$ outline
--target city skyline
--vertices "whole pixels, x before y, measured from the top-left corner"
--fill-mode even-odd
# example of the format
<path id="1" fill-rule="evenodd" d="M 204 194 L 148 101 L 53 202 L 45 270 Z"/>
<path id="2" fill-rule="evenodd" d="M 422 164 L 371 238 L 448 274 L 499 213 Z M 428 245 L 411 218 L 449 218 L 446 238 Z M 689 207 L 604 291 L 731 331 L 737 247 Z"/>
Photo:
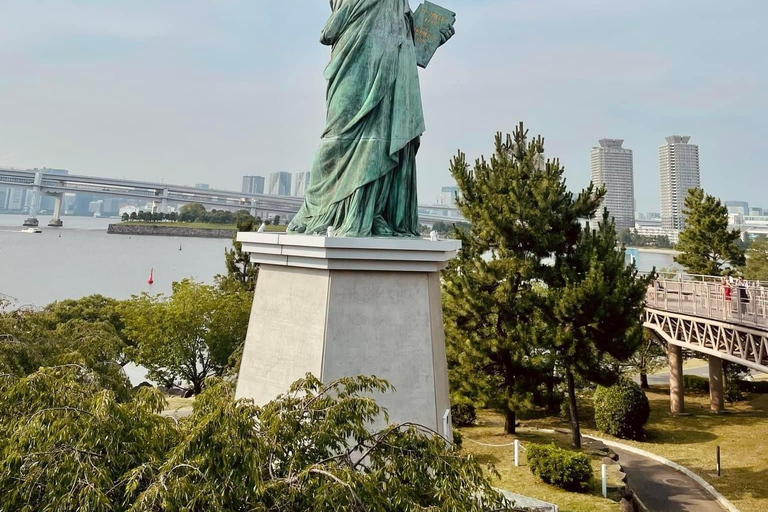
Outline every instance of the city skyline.
<path id="1" fill-rule="evenodd" d="M 322 73 L 330 55 L 316 39 L 328 15 L 328 3 L 300 0 L 300 9 L 294 3 L 272 2 L 257 5 L 236 1 L 217 6 L 214 18 L 203 0 L 158 6 L 147 1 L 106 3 L 86 0 L 75 5 L 49 3 L 44 10 L 22 1 L 6 2 L 0 22 L 0 66 L 17 71 L 0 79 L 0 107 L 6 121 L 0 128 L 0 164 L 21 167 L 62 166 L 77 174 L 104 175 L 188 184 L 204 182 L 220 188 L 235 189 L 257 154 L 264 173 L 282 169 L 297 172 L 309 168 L 323 128 L 325 84 Z M 449 162 L 460 148 L 471 159 L 490 155 L 495 131 L 511 131 L 521 119 L 532 132 L 546 137 L 547 155 L 561 158 L 571 190 L 587 185 L 591 171 L 583 153 L 604 135 L 623 138 L 634 150 L 637 208 L 641 211 L 660 211 L 656 147 L 668 133 L 691 133 L 704 149 L 701 156 L 702 178 L 709 192 L 761 205 L 767 172 L 758 148 L 768 136 L 768 103 L 762 94 L 768 81 L 758 48 L 768 46 L 760 21 L 768 14 L 766 3 L 739 1 L 732 5 L 683 0 L 674 4 L 653 0 L 638 5 L 597 0 L 576 4 L 558 0 L 548 8 L 517 1 L 453 0 L 452 7 L 458 13 L 457 36 L 421 74 L 427 127 L 419 157 L 419 196 L 430 203 L 450 181 Z M 515 67 L 498 66 L 511 52 L 525 56 Z M 40 27 L 36 36 L 24 28 L 29 26 Z M 729 178 L 738 171 L 742 183 Z"/>

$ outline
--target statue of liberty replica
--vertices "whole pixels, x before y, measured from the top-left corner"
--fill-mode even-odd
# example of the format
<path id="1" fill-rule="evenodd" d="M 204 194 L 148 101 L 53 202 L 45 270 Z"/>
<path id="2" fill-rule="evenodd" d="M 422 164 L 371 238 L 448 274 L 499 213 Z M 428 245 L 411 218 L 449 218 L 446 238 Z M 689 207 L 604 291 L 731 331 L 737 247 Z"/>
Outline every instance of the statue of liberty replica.
<path id="1" fill-rule="evenodd" d="M 454 35 L 454 14 L 429 2 L 421 6 L 414 16 L 407 0 L 331 0 L 332 13 L 322 32 L 321 43 L 332 47 L 331 60 L 325 71 L 327 82 L 327 123 L 312 168 L 303 206 L 287 228 L 291 233 L 324 234 L 333 227 L 334 236 L 353 237 L 419 236 L 416 164 L 415 160 L 422 134 L 425 130 L 418 72 L 418 66 L 425 67 L 435 50 Z"/>

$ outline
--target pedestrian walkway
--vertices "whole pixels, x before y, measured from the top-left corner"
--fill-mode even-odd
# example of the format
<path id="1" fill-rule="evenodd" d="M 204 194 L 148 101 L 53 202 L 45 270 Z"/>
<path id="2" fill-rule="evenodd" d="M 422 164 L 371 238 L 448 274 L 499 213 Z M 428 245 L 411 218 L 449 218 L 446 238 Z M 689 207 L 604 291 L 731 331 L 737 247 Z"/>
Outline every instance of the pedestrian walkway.
<path id="1" fill-rule="evenodd" d="M 612 450 L 619 455 L 619 461 L 628 477 L 628 484 L 646 506 L 649 512 L 724 512 L 725 510 L 713 496 L 706 491 L 696 482 L 686 475 L 659 462 L 612 446 Z"/>

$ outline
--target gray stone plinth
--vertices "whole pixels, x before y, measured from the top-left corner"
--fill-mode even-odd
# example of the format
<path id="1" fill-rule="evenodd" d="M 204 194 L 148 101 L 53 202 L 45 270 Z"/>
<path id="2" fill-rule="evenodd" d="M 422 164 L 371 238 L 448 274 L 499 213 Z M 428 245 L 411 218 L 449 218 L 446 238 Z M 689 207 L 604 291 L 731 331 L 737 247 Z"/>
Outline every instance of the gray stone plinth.
<path id="1" fill-rule="evenodd" d="M 39 222 L 37 218 L 31 217 L 30 217 L 23 222 L 23 226 L 26 227 L 37 227 L 39 226 Z"/>
<path id="2" fill-rule="evenodd" d="M 49 227 L 63 227 L 63 221 L 60 219 L 52 219 L 48 224 Z"/>
<path id="3" fill-rule="evenodd" d="M 258 233 L 241 233 L 237 239 L 261 266 L 237 388 L 237 396 L 253 398 L 258 404 L 263 404 L 286 392 L 291 383 L 310 372 L 326 382 L 345 376 L 373 375 L 388 380 L 397 392 L 376 396 L 377 401 L 388 410 L 392 423 L 413 422 L 427 426 L 450 438 L 449 396 L 441 302 L 439 272 L 460 246 L 456 241 L 435 242 L 416 239 L 356 239 Z"/>

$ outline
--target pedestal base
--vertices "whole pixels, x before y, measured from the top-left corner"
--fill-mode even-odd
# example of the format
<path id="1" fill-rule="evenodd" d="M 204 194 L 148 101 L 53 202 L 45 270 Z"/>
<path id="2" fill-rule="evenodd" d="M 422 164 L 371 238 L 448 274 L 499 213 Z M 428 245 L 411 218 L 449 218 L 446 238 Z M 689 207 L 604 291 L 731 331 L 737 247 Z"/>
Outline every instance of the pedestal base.
<path id="1" fill-rule="evenodd" d="M 237 396 L 252 398 L 261 405 L 286 392 L 291 383 L 310 372 L 326 383 L 344 376 L 373 375 L 387 380 L 396 388 L 395 392 L 376 396 L 377 402 L 387 409 L 392 423 L 412 422 L 422 424 L 451 439 L 449 394 L 442 313 L 439 271 L 459 247 L 458 242 L 390 239 L 352 239 L 246 233 L 238 237 L 244 248 L 261 266 L 237 388 Z"/>
<path id="2" fill-rule="evenodd" d="M 37 218 L 32 217 L 27 219 L 23 222 L 23 226 L 26 227 L 37 227 L 39 226 L 39 222 Z"/>
<path id="3" fill-rule="evenodd" d="M 52 219 L 48 224 L 49 227 L 62 227 L 63 225 L 63 221 L 60 219 Z"/>

